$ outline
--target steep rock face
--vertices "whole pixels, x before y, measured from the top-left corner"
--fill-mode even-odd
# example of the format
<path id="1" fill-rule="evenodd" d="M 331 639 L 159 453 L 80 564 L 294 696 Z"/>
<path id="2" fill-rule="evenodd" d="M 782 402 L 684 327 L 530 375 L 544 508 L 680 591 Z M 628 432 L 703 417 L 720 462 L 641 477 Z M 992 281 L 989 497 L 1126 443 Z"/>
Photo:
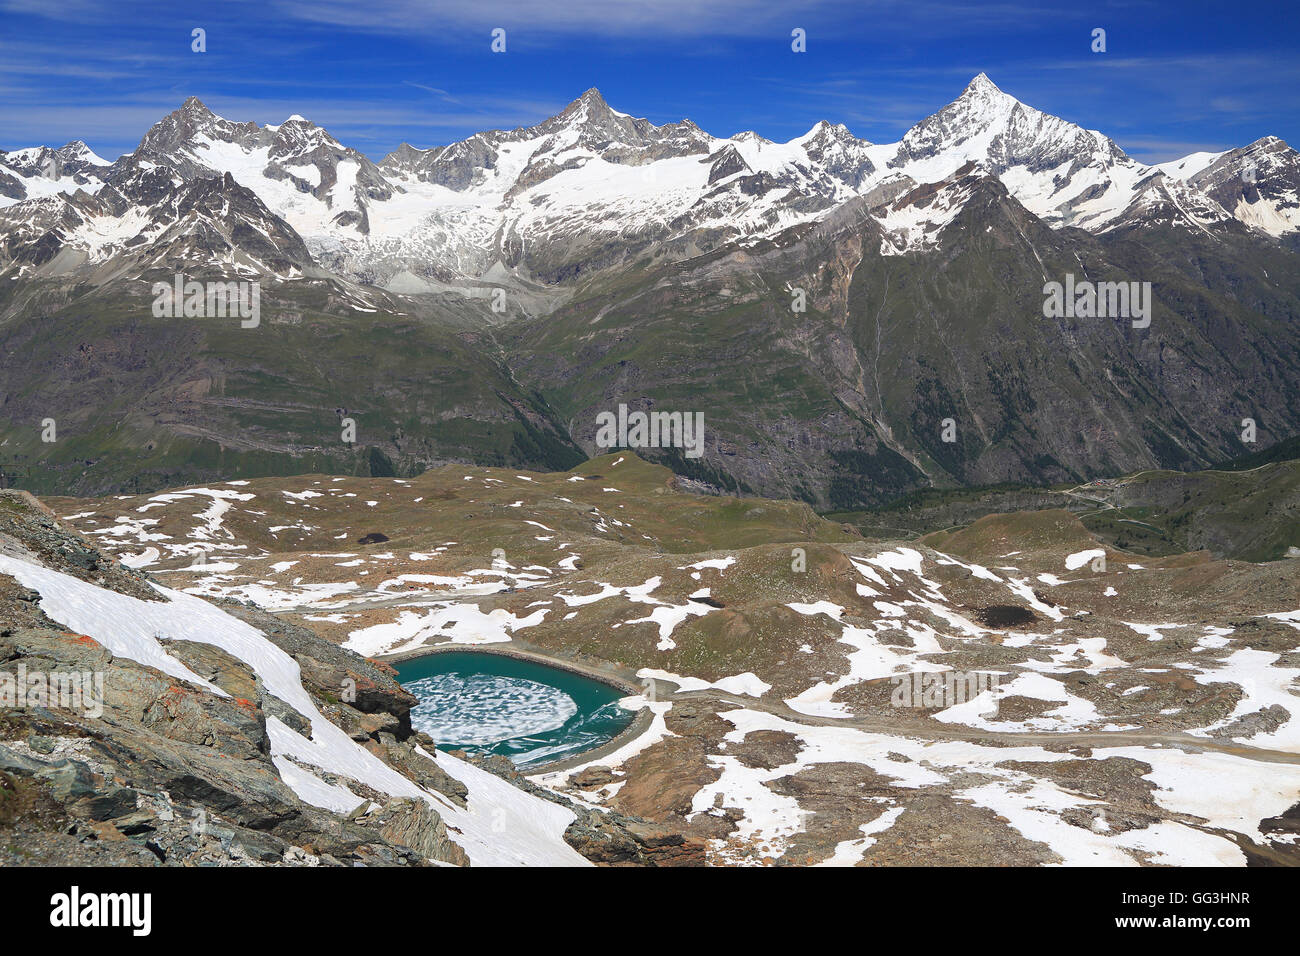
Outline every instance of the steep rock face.
<path id="1" fill-rule="evenodd" d="M 1071 225 L 1091 230 L 1104 228 L 1131 203 L 1135 185 L 1149 174 L 1149 168 L 1131 159 L 1109 138 L 1023 104 L 999 89 L 982 73 L 971 82 L 956 101 L 912 127 L 904 136 L 888 165 L 921 182 L 936 182 L 967 162 L 975 162 L 1000 179 L 1025 206 L 1053 226 Z"/>
<path id="2" fill-rule="evenodd" d="M 170 167 L 186 181 L 234 172 L 249 187 L 262 180 L 266 197 L 277 204 L 290 204 L 294 193 L 305 193 L 316 199 L 334 224 L 355 229 L 363 234 L 368 201 L 391 199 L 394 190 L 369 158 L 341 144 L 320 127 L 297 115 L 280 125 L 261 127 L 254 123 L 234 123 L 212 113 L 199 99 L 193 97 L 150 129 L 135 152 L 118 160 L 107 174 L 110 183 L 133 176 L 140 169 L 160 165 Z"/>
<path id="3" fill-rule="evenodd" d="M 173 201 L 155 206 L 143 232 L 154 237 L 149 244 L 154 263 L 161 262 L 180 271 L 200 263 L 205 265 L 222 263 L 242 265 L 254 274 L 295 275 L 312 269 L 311 255 L 296 232 L 268 210 L 252 191 L 239 185 L 228 173 L 220 177 L 200 179 L 181 187 Z M 128 245 L 141 241 L 143 235 L 128 241 Z"/>
<path id="4" fill-rule="evenodd" d="M 871 207 L 849 205 L 813 229 L 795 230 L 748 255 L 718 254 L 600 287 L 517 333 L 518 374 L 551 395 L 586 451 L 595 453 L 596 416 L 623 403 L 640 410 L 697 411 L 704 415 L 706 454 L 695 463 L 671 449 L 642 452 L 719 487 L 806 498 L 823 507 L 860 507 L 926 484 L 1052 483 L 1158 467 L 1203 467 L 1241 453 L 1240 420 L 1269 421 L 1265 446 L 1300 429 L 1291 395 L 1300 394 L 1295 256 L 1234 222 L 1215 234 L 1186 232 L 1185 219 L 1112 230 L 1099 239 L 1078 230 L 1052 230 L 1015 200 L 1001 182 L 970 163 L 943 183 L 913 189 Z M 1151 282 L 1151 326 L 1134 328 L 1135 316 L 1046 318 L 1044 282 L 1069 276 L 1096 282 Z M 807 294 L 807 313 L 793 311 L 795 289 Z M 579 349 L 562 353 L 560 342 L 579 341 Z M 719 366 L 730 370 L 725 381 L 714 381 Z M 560 364 L 533 357 L 561 354 Z"/>
<path id="5" fill-rule="evenodd" d="M 484 132 L 452 145 L 421 150 L 404 143 L 381 162 L 380 169 L 461 192 L 473 186 L 482 186 L 494 174 L 500 174 L 508 147 L 526 143 L 533 151 L 534 163 L 541 164 L 546 157 L 570 150 L 583 150 L 598 154 L 611 163 L 636 166 L 666 158 L 686 156 L 708 151 L 711 139 L 689 121 L 661 126 L 613 110 L 594 87 L 566 107 L 562 112 L 536 126 L 507 131 Z M 519 179 L 535 184 L 548 179 L 532 164 L 525 165 Z"/>
<path id="6" fill-rule="evenodd" d="M 1189 184 L 1213 199 L 1243 222 L 1276 236 L 1294 233 L 1300 226 L 1300 154 L 1277 137 L 1268 136 L 1245 147 L 1228 151 L 1201 171 L 1189 177 Z"/>
<path id="7" fill-rule="evenodd" d="M 1095 161 L 1113 164 L 1127 160 L 1126 155 L 1108 138 L 1027 106 L 1001 91 L 983 72 L 975 77 L 956 100 L 906 132 L 890 165 L 898 168 L 944 156 L 950 163 L 982 158 L 999 174 L 1014 166 L 1024 166 L 1032 172 L 1052 171 L 1065 164 Z"/>
<path id="8" fill-rule="evenodd" d="M 56 183 L 69 179 L 81 187 L 103 182 L 104 167 L 110 165 L 99 157 L 82 141 L 74 141 L 58 148 L 39 147 L 6 153 L 0 150 L 0 162 L 16 176 L 28 178 L 38 177 Z"/>
<path id="9" fill-rule="evenodd" d="M 230 174 L 184 182 L 162 168 L 135 171 L 92 195 L 80 191 L 21 202 L 0 210 L 0 272 L 9 272 L 20 278 L 78 278 L 99 284 L 126 273 L 156 268 L 177 274 L 222 270 L 227 278 L 268 276 L 287 277 L 319 272 L 300 236 L 264 205 L 254 192 L 238 184 Z"/>
<path id="10" fill-rule="evenodd" d="M 1133 198 L 1120 214 L 1108 223 L 1106 231 L 1145 228 L 1155 226 L 1180 227 L 1191 232 L 1200 232 L 1210 235 L 1228 233 L 1243 234 L 1248 230 L 1217 202 L 1180 181 L 1157 172 L 1135 184 Z"/>
<path id="11" fill-rule="evenodd" d="M 1234 220 L 1275 237 L 1296 232 L 1296 153 L 1274 137 L 1225 154 L 1199 154 L 1154 167 L 1135 162 L 1107 137 L 1021 103 L 980 73 L 955 101 L 913 126 L 897 144 L 871 144 L 824 120 L 788 143 L 774 143 L 749 131 L 721 140 L 687 120 L 660 125 L 613 110 L 593 88 L 556 115 L 534 126 L 482 132 L 456 143 L 424 149 L 404 144 L 376 164 L 299 115 L 271 126 L 226 121 L 193 97 L 150 129 L 136 150 L 109 166 L 78 142 L 53 151 L 43 147 L 0 155 L 0 195 L 15 202 L 111 185 L 137 203 L 164 199 L 163 179 L 179 183 L 229 174 L 305 240 L 317 264 L 349 278 L 402 293 L 504 287 L 517 293 L 515 315 L 549 311 L 564 295 L 537 298 L 536 291 L 619 267 L 647 253 L 679 259 L 729 243 L 751 245 L 794 225 L 817 221 L 837 206 L 899 180 L 914 187 L 942 182 L 970 162 L 999 179 L 1023 205 L 1053 227 L 1075 226 L 1097 232 L 1138 221 L 1169 222 L 1194 230 Z M 88 235 L 68 239 L 93 258 L 106 243 Z M 147 196 L 138 187 L 153 177 Z"/>
<path id="12" fill-rule="evenodd" d="M 708 179 L 709 185 L 713 185 L 732 176 L 747 173 L 752 174 L 752 170 L 734 146 L 729 145 L 708 156 L 707 161 L 711 164 Z"/>
<path id="13" fill-rule="evenodd" d="M 12 201 L 17 201 L 81 189 L 94 192 L 103 185 L 109 163 L 98 156 L 82 141 L 74 141 L 56 149 L 42 146 L 6 152 L 0 149 L 0 200 Z M 0 206 L 9 204 L 1 201 Z"/>
<path id="14" fill-rule="evenodd" d="M 852 135 L 845 125 L 821 121 L 802 139 L 802 146 L 812 163 L 819 167 L 832 177 L 855 189 L 872 179 L 877 170 L 871 158 L 871 144 Z"/>

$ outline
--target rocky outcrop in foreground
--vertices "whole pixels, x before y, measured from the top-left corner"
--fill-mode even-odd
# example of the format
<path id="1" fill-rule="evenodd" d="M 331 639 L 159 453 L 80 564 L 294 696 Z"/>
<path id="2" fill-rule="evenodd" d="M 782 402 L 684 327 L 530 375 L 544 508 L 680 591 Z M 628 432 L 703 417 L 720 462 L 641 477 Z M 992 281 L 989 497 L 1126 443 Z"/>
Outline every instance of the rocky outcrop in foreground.
<path id="1" fill-rule="evenodd" d="M 498 856 L 484 851 L 471 829 L 480 815 L 507 814 L 516 801 L 542 802 L 522 790 L 483 789 L 481 770 L 435 753 L 435 741 L 411 728 L 412 697 L 397 684 L 390 669 L 335 646 L 306 629 L 233 601 L 223 602 L 215 619 L 233 635 L 224 648 L 213 641 L 207 620 L 153 636 L 152 643 L 129 637 L 142 620 L 182 598 L 99 552 L 85 540 L 64 530 L 38 501 L 21 492 L 0 492 L 0 827 L 0 865 L 411 865 L 522 861 L 584 862 L 572 847 L 599 863 L 679 861 L 669 837 L 587 811 L 551 813 L 557 821 L 573 817 L 573 838 L 509 826 Z M 75 593 L 82 608 L 92 603 L 96 636 L 72 630 L 55 618 L 70 613 L 59 595 Z M 136 621 L 113 618 L 123 598 L 136 610 Z M 521 781 L 512 771 L 496 768 L 501 776 Z M 445 759 L 470 785 L 444 768 Z"/>

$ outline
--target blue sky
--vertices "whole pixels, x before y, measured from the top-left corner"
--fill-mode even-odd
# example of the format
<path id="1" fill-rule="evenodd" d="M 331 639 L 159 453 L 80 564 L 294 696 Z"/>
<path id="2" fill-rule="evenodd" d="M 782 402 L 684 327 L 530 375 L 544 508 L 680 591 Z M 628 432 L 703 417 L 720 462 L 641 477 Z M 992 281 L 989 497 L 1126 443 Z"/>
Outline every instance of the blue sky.
<path id="1" fill-rule="evenodd" d="M 1029 104 L 1106 133 L 1139 160 L 1160 161 L 1200 149 L 1219 150 L 1273 133 L 1300 147 L 1300 36 L 1294 2 L 1125 0 L 1061 3 L 1039 0 L 963 3 L 956 0 L 414 0 L 227 0 L 221 3 L 78 0 L 0 0 L 0 149 L 83 139 L 108 159 L 133 149 L 149 126 L 194 94 L 227 119 L 275 123 L 296 112 L 324 126 L 343 142 L 378 158 L 404 140 L 421 147 L 454 141 L 477 131 L 538 123 L 593 85 L 618 109 L 662 123 L 688 117 L 713 134 L 726 136 L 749 128 L 781 141 L 804 132 L 820 118 L 844 123 L 857 135 L 879 142 L 896 140 L 911 124 L 955 98 L 973 75 L 984 70 L 1001 88 Z M 191 52 L 191 29 L 205 29 L 207 53 Z M 807 53 L 791 51 L 791 29 L 806 30 Z M 491 30 L 506 30 L 506 53 L 491 52 Z M 1090 51 L 1094 28 L 1106 29 L 1106 53 Z"/>

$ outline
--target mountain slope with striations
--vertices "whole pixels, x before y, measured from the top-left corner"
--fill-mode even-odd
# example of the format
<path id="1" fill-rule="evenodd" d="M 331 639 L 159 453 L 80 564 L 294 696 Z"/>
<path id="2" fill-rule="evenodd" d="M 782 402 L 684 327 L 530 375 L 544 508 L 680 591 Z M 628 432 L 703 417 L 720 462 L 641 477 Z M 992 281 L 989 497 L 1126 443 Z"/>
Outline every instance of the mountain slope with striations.
<path id="1" fill-rule="evenodd" d="M 719 139 L 686 120 L 661 126 L 616 111 L 593 89 L 541 124 L 425 149 L 405 145 L 376 163 L 300 116 L 272 126 L 226 121 L 193 97 L 149 130 L 137 150 L 109 164 L 81 144 L 0 153 L 0 466 L 4 481 L 44 492 L 139 491 L 209 478 L 321 470 L 412 475 L 446 461 L 561 469 L 596 451 L 596 415 L 619 407 L 704 414 L 703 457 L 668 448 L 644 452 L 707 484 L 848 509 L 875 505 L 916 488 L 1017 481 L 1051 483 L 1154 468 L 1200 468 L 1241 455 L 1247 418 L 1259 449 L 1300 431 L 1300 277 L 1296 247 L 1300 155 L 1278 139 L 1148 167 L 1106 137 L 1026 106 L 979 74 L 957 99 L 890 144 L 872 144 L 826 122 L 782 145 L 748 132 Z M 260 283 L 261 323 L 153 315 L 152 286 L 185 279 Z M 1044 317 L 1045 286 L 1073 281 L 1151 283 L 1146 315 Z"/>

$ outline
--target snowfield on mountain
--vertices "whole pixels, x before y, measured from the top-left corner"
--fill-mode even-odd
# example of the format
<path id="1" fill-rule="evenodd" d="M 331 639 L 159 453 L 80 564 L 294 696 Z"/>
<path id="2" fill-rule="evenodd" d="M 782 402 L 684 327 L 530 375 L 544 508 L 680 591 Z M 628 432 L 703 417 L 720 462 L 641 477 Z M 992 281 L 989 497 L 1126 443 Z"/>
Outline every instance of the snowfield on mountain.
<path id="1" fill-rule="evenodd" d="M 299 115 L 266 127 L 221 118 L 193 97 L 150 130 L 136 151 L 108 165 L 79 143 L 0 153 L 0 171 L 13 185 L 0 195 L 0 206 L 10 206 L 0 229 L 8 232 L 39 216 L 60 221 L 62 245 L 85 252 L 90 266 L 122 253 L 141 230 L 161 194 L 201 179 L 230 176 L 310 250 L 313 262 L 350 279 L 406 294 L 508 282 L 525 287 L 556 282 L 562 271 L 600 269 L 610 243 L 618 243 L 622 260 L 653 242 L 755 242 L 801 223 L 814 222 L 851 198 L 876 197 L 886 201 L 876 214 L 891 235 L 892 255 L 929 243 L 970 196 L 949 181 L 968 164 L 999 179 L 1019 202 L 1050 225 L 1102 232 L 1149 218 L 1156 207 L 1173 209 L 1173 222 L 1196 230 L 1233 220 L 1275 237 L 1300 229 L 1300 156 L 1274 136 L 1226 153 L 1202 153 L 1151 167 L 1134 160 L 1102 133 L 1090 131 L 1021 103 L 980 73 L 955 102 L 917 124 L 897 143 L 872 144 L 825 120 L 787 143 L 775 143 L 749 132 L 719 139 L 686 120 L 661 127 L 610 108 L 597 90 L 589 90 L 558 115 L 534 127 L 481 133 L 452 145 L 422 149 L 404 145 L 376 164 Z M 937 184 L 941 198 L 932 203 L 917 189 Z M 107 185 L 107 202 L 92 205 L 76 193 L 100 195 Z M 262 259 L 263 265 L 286 277 L 295 272 Z M 276 228 L 253 222 L 250 227 L 272 238 Z"/>
<path id="2" fill-rule="evenodd" d="M 955 100 L 887 144 L 870 143 L 827 121 L 783 144 L 746 132 L 722 139 L 686 120 L 658 125 L 611 108 L 594 88 L 539 124 L 371 159 L 300 116 L 267 126 L 221 118 L 194 97 L 150 128 L 136 149 L 108 165 L 80 144 L 0 154 L 0 304 L 0 352 L 27 357 L 0 365 L 0 387 L 12 422 L 59 421 L 63 438 L 48 448 L 37 429 L 7 427 L 0 436 L 0 473 L 37 492 L 97 495 L 303 471 L 412 476 L 448 462 L 559 471 L 605 450 L 598 423 L 615 408 L 693 413 L 706 423 L 691 449 L 642 449 L 685 476 L 726 491 L 805 500 L 824 510 L 869 508 L 925 487 L 1080 481 L 1156 468 L 1205 469 L 1241 455 L 1246 437 L 1265 448 L 1300 431 L 1300 323 L 1296 322 L 1300 156 L 1277 137 L 1155 165 L 1138 163 L 1109 138 L 1023 104 L 980 73 Z M 257 288 L 258 317 L 249 327 L 185 292 L 186 313 L 157 309 L 157 287 Z M 1050 289 L 1093 290 L 1115 308 L 1047 308 Z M 356 441 L 338 441 L 347 419 L 361 427 Z"/>

